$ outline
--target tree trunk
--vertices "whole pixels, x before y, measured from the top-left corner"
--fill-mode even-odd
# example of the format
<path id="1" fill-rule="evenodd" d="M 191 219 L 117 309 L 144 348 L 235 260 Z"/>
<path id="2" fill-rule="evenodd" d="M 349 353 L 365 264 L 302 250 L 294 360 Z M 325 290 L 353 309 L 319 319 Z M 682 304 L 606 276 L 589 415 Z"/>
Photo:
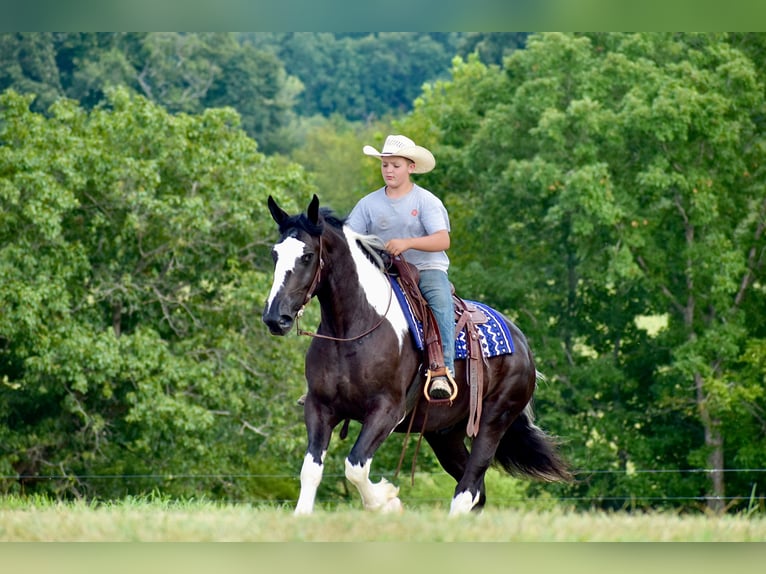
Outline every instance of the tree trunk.
<path id="1" fill-rule="evenodd" d="M 121 327 L 122 305 L 122 301 L 115 301 L 112 306 L 112 325 L 114 333 L 116 338 L 119 338 L 121 334 Z"/>
<path id="2" fill-rule="evenodd" d="M 704 429 L 705 444 L 709 451 L 707 462 L 707 467 L 709 472 L 710 484 L 707 502 L 708 509 L 718 514 L 722 513 L 725 508 L 724 451 L 720 420 L 712 418 L 708 409 L 704 389 L 704 380 L 700 373 L 694 375 L 695 381 L 697 406 Z"/>
<path id="3" fill-rule="evenodd" d="M 707 505 L 709 509 L 718 514 L 722 513 L 725 508 L 725 482 L 723 469 L 724 465 L 724 459 L 723 438 L 720 429 L 720 425 L 719 421 L 713 421 L 712 428 L 705 428 L 705 437 L 706 445 L 711 449 L 708 458 L 708 466 L 711 470 L 710 477 L 713 498 L 708 498 Z"/>

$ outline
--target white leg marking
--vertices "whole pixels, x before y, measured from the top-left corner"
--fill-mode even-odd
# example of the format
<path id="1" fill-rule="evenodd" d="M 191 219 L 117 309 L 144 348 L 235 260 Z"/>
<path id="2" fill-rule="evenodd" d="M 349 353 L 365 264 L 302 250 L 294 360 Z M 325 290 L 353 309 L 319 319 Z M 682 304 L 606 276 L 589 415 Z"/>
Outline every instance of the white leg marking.
<path id="1" fill-rule="evenodd" d="M 275 264 L 274 279 L 267 303 L 267 307 L 270 307 L 274 299 L 283 285 L 288 272 L 294 269 L 297 260 L 304 254 L 305 244 L 293 237 L 289 237 L 274 246 L 274 250 L 277 254 L 277 259 Z"/>
<path id="2" fill-rule="evenodd" d="M 455 516 L 468 514 L 471 510 L 479 501 L 479 494 L 472 498 L 470 491 L 466 490 L 456 495 L 452 500 L 450 510 L 450 516 Z"/>
<path id="3" fill-rule="evenodd" d="M 365 509 L 370 510 L 379 510 L 385 513 L 398 512 L 402 512 L 403 508 L 400 500 L 398 494 L 399 489 L 383 478 L 377 483 L 372 483 L 369 479 L 369 473 L 371 460 L 368 460 L 363 466 L 359 465 L 352 465 L 347 458 L 345 464 L 345 475 L 350 482 L 355 485 L 359 492 Z"/>
<path id="4" fill-rule="evenodd" d="M 296 515 L 307 515 L 312 514 L 317 490 L 322 478 L 323 472 L 323 463 L 326 451 L 322 453 L 322 464 L 317 464 L 310 454 L 306 454 L 302 467 L 300 477 L 301 486 L 299 498 L 294 513 Z"/>
<path id="5" fill-rule="evenodd" d="M 381 316 L 385 315 L 398 337 L 400 351 L 403 345 L 409 329 L 407 321 L 395 295 L 391 294 L 391 286 L 389 280 L 367 257 L 357 245 L 356 238 L 360 236 L 346 226 L 344 232 L 356 267 L 359 280 L 369 303 Z M 389 298 L 392 299 L 389 307 Z"/>

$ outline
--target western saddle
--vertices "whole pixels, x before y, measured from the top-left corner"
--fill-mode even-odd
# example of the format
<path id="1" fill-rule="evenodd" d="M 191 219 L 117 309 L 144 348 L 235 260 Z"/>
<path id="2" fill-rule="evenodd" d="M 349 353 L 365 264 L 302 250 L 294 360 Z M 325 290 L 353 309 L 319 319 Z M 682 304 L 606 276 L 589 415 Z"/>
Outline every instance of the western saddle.
<path id="1" fill-rule="evenodd" d="M 441 335 L 433 313 L 419 289 L 419 273 L 416 267 L 398 257 L 392 259 L 393 270 L 391 274 L 396 276 L 397 280 L 410 304 L 416 319 L 421 322 L 423 330 L 425 377 L 423 392 L 429 403 L 452 405 L 459 392 L 459 387 L 444 363 Z M 452 294 L 455 312 L 455 336 L 464 330 L 467 351 L 466 364 L 466 384 L 469 395 L 469 417 L 467 425 L 467 433 L 469 437 L 475 436 L 478 430 L 482 407 L 484 358 L 482 352 L 478 325 L 484 323 L 488 320 L 485 314 L 475 306 L 457 296 L 453 288 Z M 431 399 L 427 391 L 432 377 L 446 375 L 452 389 L 451 397 L 443 399 Z"/>

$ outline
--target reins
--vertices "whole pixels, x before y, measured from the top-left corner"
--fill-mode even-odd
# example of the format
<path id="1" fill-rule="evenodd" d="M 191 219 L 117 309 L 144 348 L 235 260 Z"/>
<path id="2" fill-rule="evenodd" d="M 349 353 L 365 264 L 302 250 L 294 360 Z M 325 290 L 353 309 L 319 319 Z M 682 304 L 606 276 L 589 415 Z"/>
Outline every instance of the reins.
<path id="1" fill-rule="evenodd" d="M 407 447 L 412 430 L 415 414 L 419 405 L 421 395 L 418 391 L 414 407 L 410 413 L 410 419 L 406 433 L 403 442 L 401 454 L 394 474 L 394 478 L 398 478 L 404 459 L 406 453 Z M 430 402 L 426 402 L 423 423 L 414 451 L 411 466 L 411 483 L 414 487 L 415 477 L 415 473 L 417 457 L 419 452 L 428 419 Z"/>
<path id="2" fill-rule="evenodd" d="M 305 301 L 296 315 L 296 332 L 301 335 L 341 342 L 350 342 L 358 340 L 366 336 L 378 328 L 383 322 L 387 314 L 390 309 L 393 297 L 393 286 L 389 284 L 389 297 L 387 306 L 379 321 L 369 329 L 361 334 L 350 338 L 342 338 L 319 334 L 315 332 L 307 331 L 300 328 L 299 321 L 302 316 L 306 306 L 314 295 L 320 280 L 321 272 L 324 267 L 323 250 L 323 240 L 320 235 L 319 242 L 319 263 L 310 287 L 307 291 Z"/>

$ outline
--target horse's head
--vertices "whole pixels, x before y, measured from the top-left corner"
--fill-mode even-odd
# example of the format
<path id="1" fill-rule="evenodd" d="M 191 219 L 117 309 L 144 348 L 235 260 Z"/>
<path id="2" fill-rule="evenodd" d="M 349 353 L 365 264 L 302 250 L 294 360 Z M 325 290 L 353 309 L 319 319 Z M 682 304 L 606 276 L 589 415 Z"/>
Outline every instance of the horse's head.
<path id="1" fill-rule="evenodd" d="M 299 311 L 309 301 L 318 282 L 322 263 L 322 244 L 321 239 L 324 223 L 319 208 L 319 199 L 315 194 L 305 214 L 291 216 L 277 205 L 276 201 L 269 195 L 268 206 L 272 216 L 279 227 L 280 239 L 273 247 L 272 254 L 275 265 L 273 284 L 263 312 L 262 319 L 273 335 L 285 335 L 291 328 Z"/>

